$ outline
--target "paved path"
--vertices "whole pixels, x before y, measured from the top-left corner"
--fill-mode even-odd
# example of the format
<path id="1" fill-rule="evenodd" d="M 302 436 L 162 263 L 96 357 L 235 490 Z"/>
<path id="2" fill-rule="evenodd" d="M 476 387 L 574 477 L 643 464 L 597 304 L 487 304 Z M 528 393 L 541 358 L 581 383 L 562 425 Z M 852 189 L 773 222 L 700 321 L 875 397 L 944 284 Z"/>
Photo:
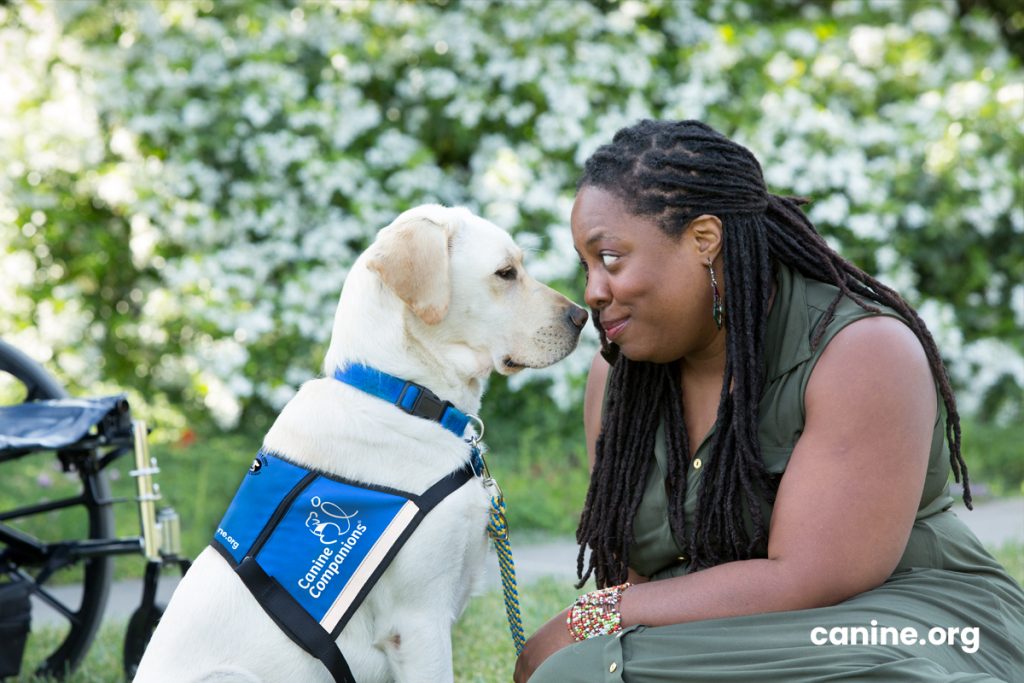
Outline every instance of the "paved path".
<path id="1" fill-rule="evenodd" d="M 975 511 L 968 511 L 958 502 L 954 509 L 957 513 L 988 547 L 999 547 L 1011 541 L 1024 544 L 1024 498 L 1007 498 L 976 504 Z M 513 548 L 519 582 L 526 584 L 548 576 L 568 581 L 575 580 L 577 546 L 571 538 L 557 539 L 545 542 L 517 543 L 513 532 Z M 106 621 L 125 622 L 139 605 L 142 593 L 141 580 L 118 581 L 112 586 L 105 617 Z M 35 602 L 33 613 L 33 625 L 37 626 L 64 622 L 62 617 L 42 602 Z M 179 579 L 170 567 L 161 581 L 158 599 L 166 603 Z M 492 550 L 489 558 L 487 584 L 500 590 L 500 579 L 495 555 Z M 63 600 L 74 600 L 73 604 L 77 604 L 77 587 L 57 587 L 52 590 Z M 133 558 L 120 558 L 117 562 L 128 562 Z"/>

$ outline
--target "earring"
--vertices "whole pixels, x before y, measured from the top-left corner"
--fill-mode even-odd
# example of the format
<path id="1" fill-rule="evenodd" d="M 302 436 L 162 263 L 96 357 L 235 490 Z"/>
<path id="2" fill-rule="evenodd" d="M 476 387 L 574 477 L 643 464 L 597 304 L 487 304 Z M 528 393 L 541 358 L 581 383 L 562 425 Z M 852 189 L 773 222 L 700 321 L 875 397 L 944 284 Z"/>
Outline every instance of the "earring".
<path id="1" fill-rule="evenodd" d="M 722 319 L 723 309 L 717 281 L 710 257 L 707 261 L 711 282 L 713 297 L 712 316 L 719 330 L 722 328 Z"/>

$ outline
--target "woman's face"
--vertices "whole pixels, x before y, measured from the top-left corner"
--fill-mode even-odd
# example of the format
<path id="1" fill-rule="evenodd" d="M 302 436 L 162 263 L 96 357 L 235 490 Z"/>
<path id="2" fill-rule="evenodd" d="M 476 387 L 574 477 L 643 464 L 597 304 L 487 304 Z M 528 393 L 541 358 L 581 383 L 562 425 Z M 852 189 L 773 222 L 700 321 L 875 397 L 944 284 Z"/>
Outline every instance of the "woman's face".
<path id="1" fill-rule="evenodd" d="M 632 360 L 664 363 L 705 351 L 709 352 L 719 331 L 711 315 L 712 293 L 706 259 L 717 257 L 721 242 L 720 223 L 712 217 L 702 217 L 693 222 L 678 239 L 666 235 L 652 218 L 631 214 L 621 200 L 609 191 L 585 185 L 576 197 L 571 217 L 573 240 L 587 274 L 586 303 L 600 315 L 600 322 L 608 339 L 619 346 L 622 354 Z M 720 264 L 715 262 L 720 292 L 724 292 L 724 280 Z M 706 234 L 705 223 L 712 223 L 710 239 Z M 698 221 L 703 227 L 695 230 Z"/>

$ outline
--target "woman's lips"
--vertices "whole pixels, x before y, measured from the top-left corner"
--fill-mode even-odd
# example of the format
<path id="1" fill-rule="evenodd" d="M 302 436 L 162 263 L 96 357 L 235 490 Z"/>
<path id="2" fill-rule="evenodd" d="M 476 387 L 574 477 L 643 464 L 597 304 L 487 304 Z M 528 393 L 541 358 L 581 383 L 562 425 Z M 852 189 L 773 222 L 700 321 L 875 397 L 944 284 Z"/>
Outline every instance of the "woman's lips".
<path id="1" fill-rule="evenodd" d="M 619 319 L 607 321 L 602 320 L 601 323 L 607 338 L 611 341 L 621 334 L 623 330 L 627 325 L 629 321 L 628 317 Z"/>

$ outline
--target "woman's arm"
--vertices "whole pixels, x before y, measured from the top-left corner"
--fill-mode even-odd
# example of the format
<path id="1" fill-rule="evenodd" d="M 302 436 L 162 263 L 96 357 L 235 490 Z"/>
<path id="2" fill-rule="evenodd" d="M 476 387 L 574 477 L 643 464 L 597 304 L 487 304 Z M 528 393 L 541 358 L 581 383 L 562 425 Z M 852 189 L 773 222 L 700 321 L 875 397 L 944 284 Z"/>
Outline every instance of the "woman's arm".
<path id="1" fill-rule="evenodd" d="M 909 538 L 925 477 L 937 406 L 934 382 L 922 346 L 907 326 L 892 318 L 876 317 L 854 322 L 835 336 L 814 368 L 805 393 L 806 420 L 804 432 L 795 447 L 778 491 L 770 528 L 767 559 L 732 562 L 688 575 L 631 588 L 622 595 L 621 610 L 623 624 L 661 625 L 689 621 L 832 605 L 879 585 L 894 571 Z"/>

